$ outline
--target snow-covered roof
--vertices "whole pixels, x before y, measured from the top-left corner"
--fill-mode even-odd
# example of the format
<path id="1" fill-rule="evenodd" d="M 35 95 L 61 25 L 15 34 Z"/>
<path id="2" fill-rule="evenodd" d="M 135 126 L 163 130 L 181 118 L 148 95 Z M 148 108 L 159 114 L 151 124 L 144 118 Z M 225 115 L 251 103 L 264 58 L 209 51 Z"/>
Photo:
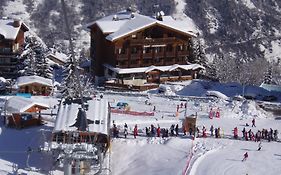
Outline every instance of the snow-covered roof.
<path id="1" fill-rule="evenodd" d="M 259 86 L 269 91 L 272 91 L 281 92 L 281 86 L 280 85 L 276 85 L 263 83 Z"/>
<path id="2" fill-rule="evenodd" d="M 34 100 L 18 96 L 16 96 L 8 99 L 6 103 L 6 109 L 7 113 L 15 113 L 24 112 L 33 106 L 37 105 L 45 108 L 49 108 L 49 105 L 43 103 L 32 101 Z"/>
<path id="3" fill-rule="evenodd" d="M 93 99 L 95 100 L 90 100 L 87 102 L 88 106 L 88 110 L 86 110 L 86 116 L 88 121 L 89 131 L 92 132 L 96 132 L 100 133 L 107 134 L 108 128 L 108 120 L 109 110 L 108 101 L 103 99 Z M 81 108 L 81 105 L 76 103 L 72 103 L 70 104 L 63 104 L 60 106 L 58 114 L 56 120 L 53 132 L 66 131 L 77 131 L 78 128 L 73 125 L 76 125 L 79 108 Z"/>
<path id="4" fill-rule="evenodd" d="M 176 20 L 174 19 L 170 16 L 162 16 L 162 21 L 159 20 L 153 17 L 145 16 L 140 14 L 124 11 L 123 11 L 116 14 L 108 16 L 94 22 L 88 24 L 87 26 L 89 29 L 92 25 L 97 24 L 103 33 L 110 33 L 106 38 L 107 40 L 112 41 L 125 36 L 142 29 L 145 28 L 149 27 L 153 25 L 158 25 L 178 31 L 190 36 L 196 37 L 197 36 L 196 31 L 192 26 L 187 20 Z"/>
<path id="5" fill-rule="evenodd" d="M 47 55 L 48 58 L 52 60 L 56 62 L 58 60 L 60 62 L 64 64 L 65 63 L 66 63 L 69 58 L 70 57 L 65 54 L 60 52 L 54 51 L 53 51 Z M 53 60 L 54 58 L 57 60 Z"/>
<path id="6" fill-rule="evenodd" d="M 6 39 L 11 40 L 15 40 L 21 27 L 23 26 L 27 32 L 29 30 L 27 26 L 21 21 L 19 21 L 20 25 L 17 27 L 14 26 L 14 20 L 10 19 L 0 19 L 0 35 L 1 35 Z"/>
<path id="7" fill-rule="evenodd" d="M 117 68 L 112 66 L 108 64 L 104 64 L 104 68 L 105 67 L 119 74 L 123 74 L 140 73 L 147 73 L 154 70 L 158 70 L 164 72 L 168 71 L 172 71 L 178 68 L 180 68 L 186 70 L 191 70 L 202 69 L 206 69 L 202 66 L 197 64 L 181 65 L 176 64 L 168 66 L 154 66 L 154 65 L 147 67 L 129 68 Z"/>
<path id="8" fill-rule="evenodd" d="M 17 85 L 18 87 L 21 86 L 34 83 L 42 84 L 43 85 L 52 87 L 53 85 L 52 81 L 53 80 L 49 79 L 43 77 L 37 76 L 21 76 L 23 77 L 18 77 L 17 80 Z"/>

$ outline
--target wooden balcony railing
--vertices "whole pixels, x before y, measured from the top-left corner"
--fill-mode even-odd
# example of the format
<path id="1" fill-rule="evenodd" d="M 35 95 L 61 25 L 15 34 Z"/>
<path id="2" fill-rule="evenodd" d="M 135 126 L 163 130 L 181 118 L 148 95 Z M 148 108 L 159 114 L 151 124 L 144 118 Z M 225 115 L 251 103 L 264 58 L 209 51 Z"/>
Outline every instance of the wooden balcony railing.
<path id="1" fill-rule="evenodd" d="M 139 39 L 131 40 L 130 43 L 132 45 L 154 45 L 167 44 L 174 43 L 178 40 L 174 37 L 170 37 L 168 38 L 155 38 Z"/>
<path id="2" fill-rule="evenodd" d="M 189 51 L 178 51 L 177 55 L 178 53 L 178 56 L 184 56 L 189 55 Z"/>
<path id="3" fill-rule="evenodd" d="M 126 54 L 116 54 L 116 59 L 117 61 L 121 61 L 128 60 L 128 55 Z"/>

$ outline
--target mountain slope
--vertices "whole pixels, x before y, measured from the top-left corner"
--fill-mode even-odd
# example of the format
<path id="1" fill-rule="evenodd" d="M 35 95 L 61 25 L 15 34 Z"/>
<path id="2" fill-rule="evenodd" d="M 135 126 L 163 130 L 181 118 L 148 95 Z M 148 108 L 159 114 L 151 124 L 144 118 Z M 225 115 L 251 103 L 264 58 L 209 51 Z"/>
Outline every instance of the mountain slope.
<path id="1" fill-rule="evenodd" d="M 155 0 L 151 1 L 139 0 L 122 0 L 118 1 L 108 0 L 66 0 L 69 19 L 76 48 L 76 52 L 80 55 L 86 55 L 90 46 L 90 37 L 89 32 L 85 30 L 84 25 L 102 17 L 127 8 L 133 6 L 143 14 L 148 15 L 153 15 L 156 11 L 163 10 L 166 15 L 171 15 L 177 18 L 185 19 L 191 21 L 198 30 L 200 34 L 199 39 L 203 45 L 210 65 L 215 65 L 216 73 L 217 78 L 222 81 L 237 81 L 242 82 L 240 74 L 249 74 L 244 71 L 260 73 L 252 75 L 257 77 L 254 83 L 259 84 L 267 70 L 273 66 L 273 70 L 280 68 L 281 56 L 281 1 L 275 0 L 262 1 L 260 0 L 229 0 L 225 1 L 209 0 Z M 54 47 L 59 50 L 67 51 L 68 43 L 65 31 L 60 1 L 56 0 L 2 0 L 0 4 L 2 8 L 0 12 L 3 16 L 9 16 L 15 18 L 22 18 L 30 27 L 34 31 L 38 34 L 49 47 Z M 269 67 L 267 61 L 273 62 Z M 229 74 L 237 76 L 236 77 L 228 76 Z M 225 70 L 231 70 L 224 74 Z M 275 74 L 281 73 L 277 70 Z"/>

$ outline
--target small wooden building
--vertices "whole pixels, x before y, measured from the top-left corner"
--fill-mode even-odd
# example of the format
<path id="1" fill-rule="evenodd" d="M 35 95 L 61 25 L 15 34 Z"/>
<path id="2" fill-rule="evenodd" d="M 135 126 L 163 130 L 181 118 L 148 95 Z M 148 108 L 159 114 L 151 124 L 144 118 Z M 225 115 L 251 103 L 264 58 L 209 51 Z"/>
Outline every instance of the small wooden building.
<path id="1" fill-rule="evenodd" d="M 29 93 L 33 95 L 41 95 L 46 96 L 50 95 L 53 89 L 53 83 L 51 79 L 43 78 L 45 77 L 35 76 L 23 76 L 18 78 L 16 83 L 18 90 L 19 93 Z"/>
<path id="2" fill-rule="evenodd" d="M 195 115 L 191 115 L 186 117 L 185 118 L 183 122 L 183 125 L 182 126 L 184 131 L 188 132 L 192 131 L 193 134 L 193 136 L 196 130 L 196 124 L 197 116 Z"/>
<path id="3" fill-rule="evenodd" d="M 42 125 L 41 114 L 41 110 L 44 110 L 49 108 L 49 106 L 45 104 L 34 102 L 30 99 L 29 99 L 22 97 L 15 96 L 8 99 L 5 104 L 5 121 L 7 126 L 11 127 L 22 128 L 30 126 Z"/>
<path id="4" fill-rule="evenodd" d="M 50 52 L 47 56 L 47 58 L 53 62 L 54 63 L 50 63 L 53 64 L 64 65 L 67 61 L 69 58 L 66 54 L 59 52 L 58 52 L 54 50 Z"/>

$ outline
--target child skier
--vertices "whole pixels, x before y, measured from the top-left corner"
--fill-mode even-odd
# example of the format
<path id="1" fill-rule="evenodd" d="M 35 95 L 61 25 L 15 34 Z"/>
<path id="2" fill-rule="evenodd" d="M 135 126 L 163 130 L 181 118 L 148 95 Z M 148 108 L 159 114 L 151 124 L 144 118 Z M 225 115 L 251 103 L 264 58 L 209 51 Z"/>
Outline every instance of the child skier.
<path id="1" fill-rule="evenodd" d="M 133 135 L 134 133 L 134 137 L 135 139 L 138 134 L 137 124 L 136 126 L 135 124 Z"/>
<path id="2" fill-rule="evenodd" d="M 124 134 L 125 138 L 127 138 L 128 132 L 128 127 L 126 123 L 125 122 L 124 129 Z"/>
<path id="3" fill-rule="evenodd" d="M 258 151 L 260 151 L 262 149 L 262 145 L 260 141 L 258 147 Z"/>
<path id="4" fill-rule="evenodd" d="M 248 157 L 248 154 L 247 151 L 244 155 L 244 157 L 242 161 L 246 161 Z"/>

